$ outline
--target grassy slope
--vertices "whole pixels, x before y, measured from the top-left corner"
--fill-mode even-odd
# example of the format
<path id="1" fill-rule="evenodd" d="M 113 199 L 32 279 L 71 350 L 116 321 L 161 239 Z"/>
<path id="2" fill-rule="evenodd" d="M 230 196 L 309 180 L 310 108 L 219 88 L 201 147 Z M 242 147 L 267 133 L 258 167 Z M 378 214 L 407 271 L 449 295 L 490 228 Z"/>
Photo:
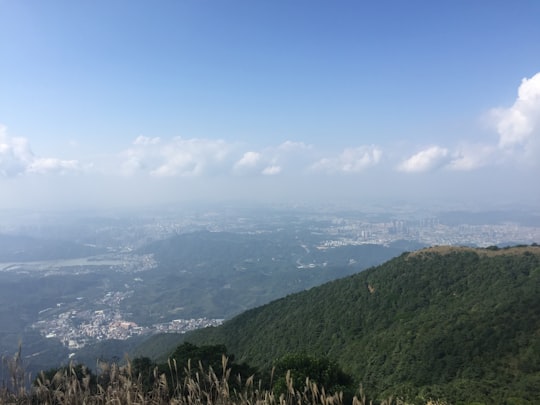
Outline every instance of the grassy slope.
<path id="1" fill-rule="evenodd" d="M 540 246 L 495 251 L 464 248 L 435 248 L 400 256 L 379 267 L 284 298 L 267 305 L 245 312 L 218 328 L 202 330 L 190 335 L 189 340 L 195 343 L 224 343 L 237 359 L 259 367 L 271 366 L 273 360 L 289 352 L 305 351 L 330 356 L 358 378 L 371 393 L 397 393 L 410 397 L 446 397 L 456 402 L 478 399 L 488 402 L 510 401 L 515 397 L 534 402 L 540 395 Z"/>

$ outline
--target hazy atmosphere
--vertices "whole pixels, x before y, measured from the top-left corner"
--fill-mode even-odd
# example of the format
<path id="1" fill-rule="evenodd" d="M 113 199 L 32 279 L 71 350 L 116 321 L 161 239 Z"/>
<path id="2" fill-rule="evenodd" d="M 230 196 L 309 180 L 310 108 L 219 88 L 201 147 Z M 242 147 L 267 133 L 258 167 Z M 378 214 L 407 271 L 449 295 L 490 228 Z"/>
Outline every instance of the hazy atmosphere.
<path id="1" fill-rule="evenodd" d="M 540 23 L 540 3 L 536 1 L 406 1 L 120 1 L 0 1 L 0 208 L 46 208 L 132 206 L 181 201 L 259 201 L 293 203 L 320 202 L 398 202 L 493 206 L 517 203 L 536 207 L 540 202 Z"/>
<path id="2" fill-rule="evenodd" d="M 540 387 L 540 0 L 0 0 L 0 404 L 147 403 L 291 404 L 538 405 Z"/>

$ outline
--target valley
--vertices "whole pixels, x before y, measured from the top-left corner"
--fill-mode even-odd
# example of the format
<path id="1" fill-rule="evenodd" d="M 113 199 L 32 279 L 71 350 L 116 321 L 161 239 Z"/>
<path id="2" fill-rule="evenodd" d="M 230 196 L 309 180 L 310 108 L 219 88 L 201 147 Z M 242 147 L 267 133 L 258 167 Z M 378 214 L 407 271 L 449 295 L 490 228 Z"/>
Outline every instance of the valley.
<path id="1" fill-rule="evenodd" d="M 465 224 L 444 213 L 425 215 L 419 212 L 369 212 L 317 210 L 307 211 L 259 209 L 255 210 L 197 210 L 157 215 L 153 212 L 147 214 L 85 218 L 73 217 L 59 222 L 47 219 L 17 227 L 6 221 L 0 231 L 0 319 L 6 327 L 0 332 L 0 352 L 4 357 L 15 351 L 21 341 L 30 370 L 38 371 L 47 365 L 60 364 L 76 358 L 82 349 L 91 359 L 94 345 L 125 341 L 148 338 L 157 333 L 185 333 L 195 329 L 215 326 L 243 312 L 296 292 L 306 290 L 382 263 L 404 252 L 435 244 L 486 246 L 540 241 L 540 222 L 535 214 L 522 218 L 509 217 L 501 213 L 491 214 L 490 221 L 483 220 Z M 114 356 L 123 356 L 120 349 Z"/>

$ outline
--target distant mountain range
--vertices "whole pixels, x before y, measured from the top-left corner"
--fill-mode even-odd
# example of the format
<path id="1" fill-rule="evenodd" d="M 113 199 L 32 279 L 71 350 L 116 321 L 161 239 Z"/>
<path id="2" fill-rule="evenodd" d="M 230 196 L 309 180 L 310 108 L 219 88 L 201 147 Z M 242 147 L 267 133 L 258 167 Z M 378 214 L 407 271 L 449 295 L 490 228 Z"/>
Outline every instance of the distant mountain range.
<path id="1" fill-rule="evenodd" d="M 383 264 L 360 273 L 273 301 L 269 304 L 244 312 L 219 327 L 200 330 L 183 336 L 155 336 L 134 352 L 140 355 L 166 356 L 182 339 L 197 344 L 225 344 L 238 361 L 244 361 L 260 369 L 269 369 L 276 360 L 287 354 L 300 353 L 327 357 L 335 361 L 361 383 L 370 397 L 386 398 L 390 395 L 399 396 L 413 403 L 432 398 L 446 400 L 450 403 L 533 404 L 540 398 L 540 247 L 535 245 L 501 249 L 496 247 L 485 249 L 437 247 L 404 254 Z"/>

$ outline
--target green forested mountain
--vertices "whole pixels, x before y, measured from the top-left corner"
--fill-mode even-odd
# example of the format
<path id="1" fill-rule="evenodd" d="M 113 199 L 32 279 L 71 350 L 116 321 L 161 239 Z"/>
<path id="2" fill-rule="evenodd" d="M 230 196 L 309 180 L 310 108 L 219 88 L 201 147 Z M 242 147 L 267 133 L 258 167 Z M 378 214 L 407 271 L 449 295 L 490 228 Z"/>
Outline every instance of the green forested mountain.
<path id="1" fill-rule="evenodd" d="M 200 330 L 186 337 L 194 344 L 224 344 L 236 359 L 262 369 L 271 367 L 274 361 L 289 353 L 301 352 L 331 358 L 363 385 L 369 395 L 383 397 L 391 394 L 410 399 L 431 398 L 448 399 L 452 403 L 535 403 L 540 396 L 540 246 L 501 249 L 433 248 L 405 254 L 378 267 L 273 302 L 241 314 L 220 327 Z"/>

